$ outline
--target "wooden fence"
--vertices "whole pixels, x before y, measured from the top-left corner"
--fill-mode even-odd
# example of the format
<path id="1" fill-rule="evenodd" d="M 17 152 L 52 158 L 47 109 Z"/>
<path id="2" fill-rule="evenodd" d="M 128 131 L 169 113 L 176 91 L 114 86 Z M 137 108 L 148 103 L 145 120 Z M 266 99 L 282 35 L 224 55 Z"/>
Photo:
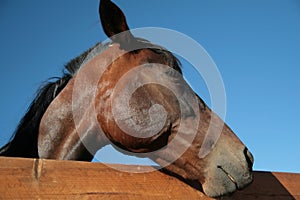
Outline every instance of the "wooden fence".
<path id="1" fill-rule="evenodd" d="M 176 178 L 169 176 L 159 171 L 155 171 L 146 173 L 131 173 L 119 171 L 100 163 L 92 163 L 72 161 L 61 161 L 37 159 L 8 158 L 0 157 L 0 199 L 113 199 L 136 199 L 140 200 L 149 199 L 173 199 L 188 200 L 192 199 L 211 200 L 194 187 L 181 181 Z M 254 172 L 254 181 L 250 186 L 243 190 L 235 193 L 229 197 L 224 197 L 219 199 L 232 199 L 251 200 L 255 199 L 266 200 L 279 200 L 300 199 L 300 174 L 263 172 Z M 132 170 L 147 170 L 151 168 L 147 166 L 136 166 L 118 165 L 118 167 L 127 171 Z"/>

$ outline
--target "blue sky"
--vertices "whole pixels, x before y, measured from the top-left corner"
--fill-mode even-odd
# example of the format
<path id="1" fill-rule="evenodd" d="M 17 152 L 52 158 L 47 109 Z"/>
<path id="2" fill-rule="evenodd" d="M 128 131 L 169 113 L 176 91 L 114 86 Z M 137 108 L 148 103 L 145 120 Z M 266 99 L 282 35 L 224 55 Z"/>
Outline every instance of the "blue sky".
<path id="1" fill-rule="evenodd" d="M 148 27 L 162 27 L 172 29 L 183 33 L 193 38 L 204 47 L 216 63 L 224 81 L 227 97 L 227 110 L 226 121 L 229 125 L 254 154 L 255 158 L 254 170 L 283 171 L 300 173 L 299 145 L 300 139 L 299 129 L 300 121 L 300 76 L 300 2 L 296 0 L 254 0 L 250 1 L 240 0 L 219 1 L 215 0 L 191 0 L 174 2 L 170 0 L 155 0 L 149 1 L 127 0 L 114 0 L 125 12 L 129 24 L 131 28 Z M 50 77 L 61 76 L 64 64 L 97 42 L 107 39 L 100 26 L 98 15 L 98 0 L 65 0 L 61 1 L 19 0 L 0 0 L 0 35 L 1 81 L 0 88 L 1 92 L 0 105 L 0 146 L 7 142 L 34 96 L 36 90 L 42 82 Z M 105 148 L 100 157 L 107 162 L 119 161 L 125 163 L 132 163 L 136 160 L 115 153 L 109 148 Z M 191 75 L 188 68 L 183 66 L 185 76 L 198 93 L 206 102 L 210 102 L 208 93 L 202 89 L 196 78 Z M 144 164 L 148 161 L 139 161 Z"/>

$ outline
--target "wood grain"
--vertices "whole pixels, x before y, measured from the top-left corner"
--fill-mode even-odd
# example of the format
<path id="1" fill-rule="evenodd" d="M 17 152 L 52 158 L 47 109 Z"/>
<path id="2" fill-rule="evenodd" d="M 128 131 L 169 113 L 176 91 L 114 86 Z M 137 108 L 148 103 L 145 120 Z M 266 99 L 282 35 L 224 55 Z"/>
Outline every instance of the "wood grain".
<path id="1" fill-rule="evenodd" d="M 61 161 L 37 159 L 11 158 L 0 157 L 0 199 L 114 199 L 147 199 L 151 200 L 166 199 L 191 199 L 212 200 L 198 190 L 183 182 L 174 177 L 169 176 L 159 171 L 144 173 L 124 172 L 113 169 L 104 164 L 72 161 Z M 254 172 L 254 182 L 246 189 L 235 193 L 229 197 L 224 197 L 219 199 L 252 199 L 273 200 L 300 199 L 300 174 L 261 172 Z M 153 169 L 152 167 L 142 166 L 115 165 L 120 169 L 127 171 L 137 171 Z"/>

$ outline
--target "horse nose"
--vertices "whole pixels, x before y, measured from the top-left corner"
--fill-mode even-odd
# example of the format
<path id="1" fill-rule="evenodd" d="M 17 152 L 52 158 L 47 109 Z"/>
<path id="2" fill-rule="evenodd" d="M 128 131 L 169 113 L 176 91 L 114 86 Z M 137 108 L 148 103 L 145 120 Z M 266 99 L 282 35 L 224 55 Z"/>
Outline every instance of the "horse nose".
<path id="1" fill-rule="evenodd" d="M 247 162 L 248 164 L 249 170 L 252 171 L 253 164 L 254 162 L 254 158 L 250 151 L 246 148 L 244 150 L 244 154 Z"/>

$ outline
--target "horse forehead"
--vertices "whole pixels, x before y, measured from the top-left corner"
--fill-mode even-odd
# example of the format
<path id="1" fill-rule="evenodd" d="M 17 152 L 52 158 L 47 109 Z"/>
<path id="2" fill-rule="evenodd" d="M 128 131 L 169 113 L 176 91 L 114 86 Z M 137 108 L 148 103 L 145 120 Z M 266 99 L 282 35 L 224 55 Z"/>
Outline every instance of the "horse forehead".
<path id="1" fill-rule="evenodd" d="M 126 51 L 120 49 L 118 44 L 112 44 L 107 49 L 100 53 L 96 54 L 96 56 L 92 59 L 87 62 L 84 67 L 86 67 L 93 66 L 93 67 L 97 66 L 97 68 L 105 68 L 116 60 L 122 57 L 125 53 L 126 55 Z M 93 53 L 92 51 L 91 53 Z"/>
<path id="2" fill-rule="evenodd" d="M 95 53 L 96 55 L 91 59 L 84 63 L 82 68 L 90 68 L 98 70 L 101 69 L 105 70 L 115 65 L 122 65 L 123 68 L 131 67 L 136 66 L 140 64 L 158 62 L 156 63 L 161 63 L 163 64 L 165 60 L 163 56 L 147 48 L 129 52 L 125 51 L 121 49 L 120 48 L 119 44 L 113 44 L 108 48 L 99 54 Z M 97 66 L 96 68 L 94 67 Z"/>
<path id="3" fill-rule="evenodd" d="M 110 47 L 101 52 L 93 51 L 90 52 L 92 58 L 87 58 L 83 63 L 80 68 L 78 72 L 74 77 L 78 80 L 85 82 L 94 84 L 104 72 L 106 70 L 110 67 L 109 66 L 121 57 L 127 52 L 125 51 L 120 49 L 118 44 L 111 44 Z"/>

